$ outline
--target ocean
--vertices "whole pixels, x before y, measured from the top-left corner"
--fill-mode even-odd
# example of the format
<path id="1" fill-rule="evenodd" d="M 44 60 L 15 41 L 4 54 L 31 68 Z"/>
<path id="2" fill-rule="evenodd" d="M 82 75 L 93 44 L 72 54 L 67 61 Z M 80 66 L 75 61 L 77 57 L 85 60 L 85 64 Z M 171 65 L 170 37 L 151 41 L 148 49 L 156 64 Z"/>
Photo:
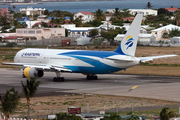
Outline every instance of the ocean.
<path id="1" fill-rule="evenodd" d="M 180 0 L 118 0 L 114 1 L 86 1 L 68 2 L 44 2 L 41 4 L 34 4 L 14 5 L 16 8 L 17 12 L 20 8 L 25 8 L 29 7 L 36 8 L 44 8 L 49 10 L 50 11 L 56 10 L 67 11 L 72 13 L 76 13 L 80 11 L 87 11 L 94 12 L 98 10 L 99 9 L 103 10 L 103 12 L 106 12 L 108 8 L 109 9 L 119 8 L 120 10 L 128 8 L 129 9 L 146 9 L 146 6 L 149 1 L 153 7 L 151 8 L 155 9 L 162 8 L 171 7 L 171 6 L 179 8 L 180 6 Z M 8 5 L 0 5 L 0 8 L 7 8 L 10 6 Z M 13 5 L 9 5 L 12 7 Z"/>

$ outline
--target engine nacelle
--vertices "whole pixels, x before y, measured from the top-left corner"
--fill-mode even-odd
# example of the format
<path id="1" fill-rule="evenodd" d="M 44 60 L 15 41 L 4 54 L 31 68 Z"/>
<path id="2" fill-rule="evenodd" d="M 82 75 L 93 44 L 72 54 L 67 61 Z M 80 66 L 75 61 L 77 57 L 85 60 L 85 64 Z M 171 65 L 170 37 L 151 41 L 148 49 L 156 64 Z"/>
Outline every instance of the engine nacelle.
<path id="1" fill-rule="evenodd" d="M 36 70 L 35 68 L 27 67 L 24 69 L 24 76 L 28 78 L 32 78 L 41 77 L 45 74 L 44 73 L 42 70 Z"/>

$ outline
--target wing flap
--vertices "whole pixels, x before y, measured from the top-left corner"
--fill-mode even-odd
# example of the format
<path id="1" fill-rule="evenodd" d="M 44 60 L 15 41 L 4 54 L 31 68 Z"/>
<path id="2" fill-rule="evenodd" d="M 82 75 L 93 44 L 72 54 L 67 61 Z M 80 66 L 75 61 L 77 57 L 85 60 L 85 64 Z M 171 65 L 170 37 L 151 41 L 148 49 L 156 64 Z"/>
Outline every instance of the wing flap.
<path id="1" fill-rule="evenodd" d="M 2 63 L 2 65 L 12 65 L 26 67 L 33 67 L 37 69 L 50 70 L 58 71 L 65 72 L 72 72 L 70 69 L 66 68 L 61 65 L 52 65 L 40 64 L 36 64 L 28 63 L 30 64 L 26 63 Z"/>
<path id="2" fill-rule="evenodd" d="M 143 57 L 138 57 L 138 60 L 139 58 L 141 62 L 152 61 L 154 59 L 156 59 L 168 57 L 174 57 L 178 55 L 163 55 L 161 56 L 157 56 Z"/>

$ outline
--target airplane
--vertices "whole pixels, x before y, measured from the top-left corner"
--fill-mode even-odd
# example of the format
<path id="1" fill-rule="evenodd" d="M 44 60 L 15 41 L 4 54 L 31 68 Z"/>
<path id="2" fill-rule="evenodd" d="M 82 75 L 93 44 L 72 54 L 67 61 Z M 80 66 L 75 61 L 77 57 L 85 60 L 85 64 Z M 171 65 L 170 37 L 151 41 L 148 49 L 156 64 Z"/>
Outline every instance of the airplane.
<path id="1" fill-rule="evenodd" d="M 135 57 L 135 53 L 137 45 L 138 37 L 142 19 L 143 19 L 143 15 L 141 14 L 137 14 L 130 27 L 126 33 L 125 36 L 119 46 L 115 51 L 101 51 L 79 50 L 70 50 L 50 49 L 28 48 L 18 51 L 14 58 L 14 63 L 1 63 L 4 65 L 12 65 L 19 66 L 23 71 L 23 75 L 21 76 L 28 78 L 36 78 L 43 77 L 45 71 L 46 72 L 55 72 L 57 76 L 52 79 L 55 81 L 64 81 L 64 77 L 60 77 L 63 72 L 76 73 L 81 73 L 87 76 L 86 79 L 89 80 L 97 80 L 98 78 L 96 74 L 108 74 L 116 72 L 121 70 L 125 70 L 130 67 L 132 67 L 138 65 L 142 62 L 150 61 L 154 59 L 166 57 L 172 57 L 177 55 L 164 55 L 160 56 L 142 57 Z"/>

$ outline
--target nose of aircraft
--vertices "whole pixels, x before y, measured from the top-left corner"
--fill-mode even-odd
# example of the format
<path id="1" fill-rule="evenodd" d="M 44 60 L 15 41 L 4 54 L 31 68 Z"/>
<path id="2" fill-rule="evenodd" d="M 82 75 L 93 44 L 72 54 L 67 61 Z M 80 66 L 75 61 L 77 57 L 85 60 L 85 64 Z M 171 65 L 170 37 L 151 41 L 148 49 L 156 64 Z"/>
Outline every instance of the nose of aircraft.
<path id="1" fill-rule="evenodd" d="M 17 52 L 14 58 L 14 63 L 16 63 L 20 62 L 20 52 L 21 51 Z"/>

